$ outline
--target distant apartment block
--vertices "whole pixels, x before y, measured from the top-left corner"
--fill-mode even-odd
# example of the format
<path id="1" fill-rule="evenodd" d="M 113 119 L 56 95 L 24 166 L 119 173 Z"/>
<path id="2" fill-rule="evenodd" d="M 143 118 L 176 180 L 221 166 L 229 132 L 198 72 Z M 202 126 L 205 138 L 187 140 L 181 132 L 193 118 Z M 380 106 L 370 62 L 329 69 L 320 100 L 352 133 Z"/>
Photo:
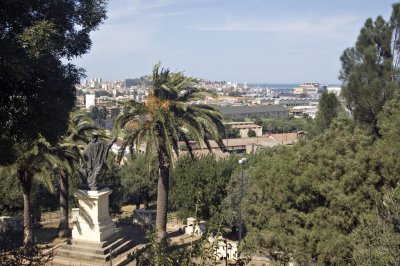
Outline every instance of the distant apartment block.
<path id="1" fill-rule="evenodd" d="M 279 118 L 287 117 L 289 114 L 288 109 L 281 105 L 263 105 L 261 106 L 213 106 L 218 109 L 219 109 L 226 118 L 233 119 L 241 119 L 253 117 Z"/>
<path id="2" fill-rule="evenodd" d="M 289 98 L 280 98 L 276 100 L 276 102 L 287 107 L 298 106 L 304 106 L 317 105 L 319 100 L 320 99 L 314 98 L 298 98 L 290 97 L 292 98 L 287 97 Z"/>
<path id="3" fill-rule="evenodd" d="M 95 94 L 86 94 L 85 97 L 85 103 L 86 109 L 88 109 L 92 106 L 95 106 Z"/>
<path id="4" fill-rule="evenodd" d="M 319 94 L 321 94 L 325 91 L 327 91 L 327 86 L 325 85 L 321 85 L 320 83 L 316 83 L 312 82 L 313 83 L 304 83 L 300 85 L 298 86 L 300 87 L 294 88 L 294 89 L 293 93 L 296 95 L 306 95 L 315 96 Z"/>

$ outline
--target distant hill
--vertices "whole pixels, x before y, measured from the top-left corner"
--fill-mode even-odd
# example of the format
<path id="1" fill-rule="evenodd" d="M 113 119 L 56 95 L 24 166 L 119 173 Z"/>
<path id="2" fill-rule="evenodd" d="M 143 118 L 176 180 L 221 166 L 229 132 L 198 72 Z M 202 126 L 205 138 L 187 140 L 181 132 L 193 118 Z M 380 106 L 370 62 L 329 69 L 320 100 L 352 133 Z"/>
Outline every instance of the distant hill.
<path id="1" fill-rule="evenodd" d="M 140 86 L 147 87 L 151 86 L 151 75 L 148 75 L 137 78 L 129 79 L 125 79 L 123 85 L 125 86 L 123 87 Z"/>

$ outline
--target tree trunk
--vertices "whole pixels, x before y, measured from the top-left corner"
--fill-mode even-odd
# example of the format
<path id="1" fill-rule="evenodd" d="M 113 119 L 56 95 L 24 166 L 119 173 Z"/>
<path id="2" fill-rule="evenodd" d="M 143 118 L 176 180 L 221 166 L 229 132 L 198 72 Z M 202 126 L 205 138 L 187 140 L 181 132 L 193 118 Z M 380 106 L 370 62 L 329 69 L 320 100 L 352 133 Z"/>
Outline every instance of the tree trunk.
<path id="1" fill-rule="evenodd" d="M 166 235 L 167 216 L 168 206 L 169 179 L 169 169 L 170 165 L 169 163 L 169 159 L 164 149 L 161 148 L 158 153 L 159 167 L 159 171 L 157 191 L 157 203 L 156 222 L 156 226 L 157 236 L 161 241 Z"/>
<path id="2" fill-rule="evenodd" d="M 23 243 L 24 245 L 28 245 L 32 243 L 33 239 L 32 232 L 31 214 L 30 203 L 30 193 L 26 193 L 24 190 L 23 194 L 24 208 L 24 220 L 23 224 L 24 228 L 24 234 Z"/>
<path id="3" fill-rule="evenodd" d="M 59 237 L 69 237 L 70 235 L 70 231 L 68 222 L 69 212 L 69 207 L 68 180 L 68 176 L 64 172 L 60 172 L 60 203 L 60 223 L 58 229 L 58 233 Z"/>
<path id="4" fill-rule="evenodd" d="M 23 223 L 24 233 L 23 243 L 24 245 L 28 245 L 32 244 L 33 241 L 32 230 L 31 213 L 30 198 L 32 179 L 32 174 L 31 176 L 28 172 L 27 174 L 23 169 L 19 169 L 18 172 L 18 178 L 22 187 L 23 196 L 24 210 L 24 219 Z"/>

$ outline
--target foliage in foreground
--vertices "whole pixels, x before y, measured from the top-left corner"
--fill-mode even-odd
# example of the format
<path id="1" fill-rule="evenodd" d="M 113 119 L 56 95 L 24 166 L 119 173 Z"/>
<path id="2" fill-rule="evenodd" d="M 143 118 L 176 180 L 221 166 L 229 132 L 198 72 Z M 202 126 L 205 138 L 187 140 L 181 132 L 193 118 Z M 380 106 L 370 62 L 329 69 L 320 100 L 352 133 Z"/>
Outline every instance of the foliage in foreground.
<path id="1" fill-rule="evenodd" d="M 231 156 L 226 159 L 222 159 L 218 160 L 214 155 L 199 156 L 194 160 L 189 156 L 182 157 L 177 161 L 175 169 L 171 172 L 171 189 L 170 200 L 171 208 L 177 211 L 178 218 L 185 219 L 195 213 L 196 203 L 199 202 L 197 215 L 202 219 L 208 220 L 221 212 L 221 203 L 227 194 L 226 187 L 232 174 L 238 165 L 236 156 Z"/>
<path id="2" fill-rule="evenodd" d="M 359 265 L 392 265 L 400 263 L 399 248 L 400 244 L 399 221 L 393 217 L 395 205 L 388 202 L 398 202 L 396 184 L 399 180 L 396 170 L 380 160 L 379 154 L 384 151 L 384 143 L 378 150 L 373 137 L 355 126 L 353 120 L 342 118 L 334 121 L 333 126 L 322 135 L 308 142 L 302 142 L 290 148 L 282 147 L 267 151 L 251 172 L 248 190 L 244 200 L 245 220 L 248 231 L 243 248 L 248 252 L 272 256 L 279 261 L 287 263 L 291 259 L 301 265 L 342 265 L 346 264 Z M 394 120 L 399 121 L 399 116 Z"/>
<path id="3" fill-rule="evenodd" d="M 195 240 L 188 243 L 177 244 L 173 244 L 168 240 L 164 239 L 160 242 L 157 238 L 155 232 L 149 234 L 150 243 L 141 249 L 128 255 L 130 259 L 135 261 L 138 266 L 152 265 L 161 266 L 195 266 L 218 265 L 222 265 L 221 261 L 219 261 L 215 255 L 217 248 L 217 245 L 208 243 L 204 238 Z M 240 266 L 245 265 L 251 260 L 248 258 L 242 258 L 230 262 L 224 261 L 223 265 Z"/>
<path id="4" fill-rule="evenodd" d="M 51 262 L 54 256 L 54 252 L 51 250 L 46 251 L 42 248 L 36 245 L 27 245 L 29 246 L 24 246 L 7 251 L 5 250 L 0 250 L 0 265 L 9 266 L 15 266 L 26 265 L 37 266 L 46 265 Z"/>

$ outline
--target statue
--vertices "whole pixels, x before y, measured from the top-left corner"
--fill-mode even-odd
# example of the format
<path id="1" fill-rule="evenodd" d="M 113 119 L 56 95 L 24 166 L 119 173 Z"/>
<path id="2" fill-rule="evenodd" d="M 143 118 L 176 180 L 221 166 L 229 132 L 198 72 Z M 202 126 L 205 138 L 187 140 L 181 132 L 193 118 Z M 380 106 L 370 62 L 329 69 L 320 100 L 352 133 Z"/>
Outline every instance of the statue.
<path id="1" fill-rule="evenodd" d="M 99 140 L 98 132 L 93 132 L 93 136 L 91 142 L 87 146 L 84 151 L 84 155 L 85 167 L 78 170 L 82 181 L 81 189 L 89 190 L 98 190 L 102 188 L 98 183 L 98 178 L 103 172 L 107 157 L 110 149 L 117 139 L 118 138 L 114 138 L 110 143 L 105 143 Z"/>

